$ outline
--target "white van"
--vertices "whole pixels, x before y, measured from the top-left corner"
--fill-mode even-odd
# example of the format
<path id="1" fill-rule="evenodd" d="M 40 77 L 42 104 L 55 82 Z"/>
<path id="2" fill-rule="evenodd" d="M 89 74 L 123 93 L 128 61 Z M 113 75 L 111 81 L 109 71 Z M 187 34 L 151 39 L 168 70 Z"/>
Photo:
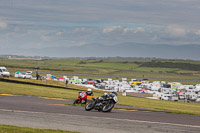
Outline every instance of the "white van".
<path id="1" fill-rule="evenodd" d="M 9 72 L 6 68 L 7 67 L 0 67 L 0 77 L 10 77 L 10 73 Z"/>

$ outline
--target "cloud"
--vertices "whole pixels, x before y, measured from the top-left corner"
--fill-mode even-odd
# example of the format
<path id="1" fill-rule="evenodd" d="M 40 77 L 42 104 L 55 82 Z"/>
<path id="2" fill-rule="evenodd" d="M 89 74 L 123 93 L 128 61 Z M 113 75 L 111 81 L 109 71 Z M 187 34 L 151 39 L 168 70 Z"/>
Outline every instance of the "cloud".
<path id="1" fill-rule="evenodd" d="M 57 32 L 56 35 L 59 36 L 63 34 L 63 32 Z"/>
<path id="2" fill-rule="evenodd" d="M 90 28 L 82 27 L 77 27 L 73 29 L 72 33 L 87 33 L 91 32 L 91 29 Z"/>
<path id="3" fill-rule="evenodd" d="M 184 37 L 185 36 L 187 32 L 185 28 L 184 28 L 179 25 L 172 24 L 174 25 L 168 25 L 167 29 L 166 30 L 166 31 L 169 35 L 170 37 L 177 38 Z"/>
<path id="4" fill-rule="evenodd" d="M 49 36 L 45 35 L 41 35 L 40 38 L 44 41 L 48 41 L 52 38 Z"/>
<path id="5" fill-rule="evenodd" d="M 15 32 L 19 32 L 20 30 L 20 28 L 19 27 L 15 27 L 14 30 Z"/>
<path id="6" fill-rule="evenodd" d="M 118 26 L 109 26 L 111 27 L 107 27 L 103 28 L 102 32 L 105 33 L 112 33 L 127 34 L 132 34 L 141 33 L 145 32 L 145 28 L 141 27 L 130 28 L 126 27 Z"/>
<path id="7" fill-rule="evenodd" d="M 135 28 L 124 28 L 123 31 L 125 33 L 132 33 L 145 32 L 145 29 L 142 27 L 139 27 Z"/>
<path id="8" fill-rule="evenodd" d="M 107 27 L 103 28 L 103 33 L 108 33 L 116 31 L 121 31 L 122 29 L 122 27 L 120 26 L 109 26 L 111 27 Z"/>
<path id="9" fill-rule="evenodd" d="M 8 25 L 6 22 L 0 21 L 0 29 L 6 29 Z"/>
<path id="10" fill-rule="evenodd" d="M 79 0 L 75 1 L 71 0 L 68 1 L 64 0 L 55 1 L 55 0 L 36 0 L 32 1 L 22 0 L 9 0 L 9 3 L 7 0 L 0 2 L 0 46 L 4 45 L 12 47 L 17 44 L 17 48 L 23 48 L 36 47 L 36 44 L 42 44 L 37 47 L 66 46 L 70 46 L 90 44 L 97 42 L 106 45 L 114 45 L 126 42 L 131 42 L 149 44 L 200 44 L 200 18 L 198 17 L 200 10 L 199 6 L 200 2 L 199 0 L 171 0 L 167 1 L 143 0 L 108 0 L 110 1 L 103 0 L 99 1 L 89 0 Z"/>
<path id="11" fill-rule="evenodd" d="M 195 34 L 200 36 L 200 30 L 197 30 L 195 33 Z"/>
<path id="12" fill-rule="evenodd" d="M 40 33 L 40 39 L 42 39 L 44 41 L 51 41 L 49 40 L 53 41 L 57 40 L 63 37 L 64 32 L 62 32 L 58 30 L 33 30 L 29 31 L 30 36 L 31 35 L 34 35 Z"/>

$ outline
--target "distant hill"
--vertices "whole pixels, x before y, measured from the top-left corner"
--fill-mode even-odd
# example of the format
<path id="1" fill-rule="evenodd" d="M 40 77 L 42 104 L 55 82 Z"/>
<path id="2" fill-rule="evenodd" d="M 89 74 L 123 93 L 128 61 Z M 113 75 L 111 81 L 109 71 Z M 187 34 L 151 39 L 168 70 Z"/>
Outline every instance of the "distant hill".
<path id="1" fill-rule="evenodd" d="M 27 56 L 40 56 L 61 57 L 114 57 L 118 56 L 123 57 L 148 57 L 153 58 L 153 57 L 157 58 L 172 59 L 183 59 L 200 60 L 200 55 L 199 53 L 200 49 L 200 45 L 171 45 L 159 44 L 155 45 L 151 44 L 143 44 L 127 43 L 124 43 L 112 46 L 111 46 L 99 44 L 90 44 L 82 46 L 64 47 L 54 47 L 38 49 L 30 49 L 22 50 L 10 49 L 6 54 L 24 55 Z M 3 51 L 0 52 L 3 54 Z"/>

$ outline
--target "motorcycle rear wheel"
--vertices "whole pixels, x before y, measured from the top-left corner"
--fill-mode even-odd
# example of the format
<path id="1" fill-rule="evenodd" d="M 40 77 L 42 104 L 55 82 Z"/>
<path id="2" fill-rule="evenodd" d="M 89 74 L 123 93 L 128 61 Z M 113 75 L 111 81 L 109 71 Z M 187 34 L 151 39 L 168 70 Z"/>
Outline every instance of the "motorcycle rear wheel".
<path id="1" fill-rule="evenodd" d="M 90 102 L 85 106 L 85 110 L 88 111 L 92 110 L 94 107 L 94 102 Z"/>

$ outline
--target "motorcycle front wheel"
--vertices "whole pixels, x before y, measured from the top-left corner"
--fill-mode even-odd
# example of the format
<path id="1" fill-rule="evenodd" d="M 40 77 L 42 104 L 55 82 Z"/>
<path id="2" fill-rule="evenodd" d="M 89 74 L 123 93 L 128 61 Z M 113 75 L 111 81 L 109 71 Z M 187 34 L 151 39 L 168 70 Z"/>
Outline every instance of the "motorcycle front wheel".
<path id="1" fill-rule="evenodd" d="M 74 104 L 78 104 L 79 99 L 77 99 L 72 103 Z"/>
<path id="2" fill-rule="evenodd" d="M 93 102 L 89 102 L 85 107 L 85 110 L 88 111 L 92 110 L 94 107 L 94 100 Z"/>
<path id="3" fill-rule="evenodd" d="M 110 101 L 109 103 L 105 105 L 102 109 L 102 112 L 111 112 L 111 111 L 115 104 L 113 101 Z"/>

